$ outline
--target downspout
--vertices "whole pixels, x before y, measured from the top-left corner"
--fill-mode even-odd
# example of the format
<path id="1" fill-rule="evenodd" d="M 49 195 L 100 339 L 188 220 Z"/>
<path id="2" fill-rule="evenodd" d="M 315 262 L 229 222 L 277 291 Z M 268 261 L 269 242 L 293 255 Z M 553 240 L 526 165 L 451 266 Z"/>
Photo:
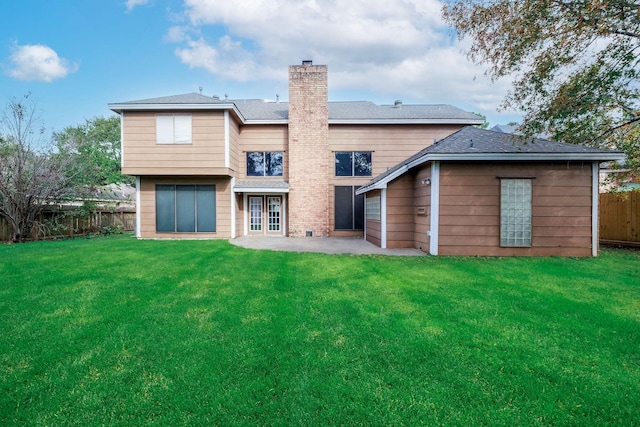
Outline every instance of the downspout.
<path id="1" fill-rule="evenodd" d="M 593 162 L 592 165 L 592 231 L 592 256 L 594 257 L 598 256 L 599 246 L 599 162 Z"/>
<path id="2" fill-rule="evenodd" d="M 439 187 L 440 165 L 440 161 L 433 161 L 431 167 L 431 197 L 430 204 L 431 202 L 430 223 L 430 244 L 429 253 L 432 255 L 438 255 L 439 239 Z"/>

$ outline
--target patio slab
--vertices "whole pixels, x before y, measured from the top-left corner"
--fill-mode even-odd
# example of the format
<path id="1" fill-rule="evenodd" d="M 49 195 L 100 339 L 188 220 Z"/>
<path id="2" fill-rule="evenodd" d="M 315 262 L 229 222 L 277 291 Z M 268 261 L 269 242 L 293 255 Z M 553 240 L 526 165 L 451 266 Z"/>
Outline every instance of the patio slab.
<path id="1" fill-rule="evenodd" d="M 403 249 L 382 249 L 367 241 L 361 238 L 325 237 L 312 237 L 296 238 L 277 236 L 243 236 L 228 240 L 233 244 L 241 247 L 253 249 L 296 252 L 312 252 L 330 254 L 359 254 L 357 255 L 369 254 L 395 256 L 424 256 L 428 254 L 418 249 L 411 248 Z"/>

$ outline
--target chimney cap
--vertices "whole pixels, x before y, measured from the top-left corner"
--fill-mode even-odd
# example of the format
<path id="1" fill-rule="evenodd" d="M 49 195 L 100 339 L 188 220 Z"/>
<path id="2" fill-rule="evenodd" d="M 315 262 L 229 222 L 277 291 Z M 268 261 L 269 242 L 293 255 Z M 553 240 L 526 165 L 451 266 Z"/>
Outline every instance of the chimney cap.
<path id="1" fill-rule="evenodd" d="M 303 66 L 309 66 L 313 65 L 313 61 L 311 60 L 303 60 L 302 63 Z"/>

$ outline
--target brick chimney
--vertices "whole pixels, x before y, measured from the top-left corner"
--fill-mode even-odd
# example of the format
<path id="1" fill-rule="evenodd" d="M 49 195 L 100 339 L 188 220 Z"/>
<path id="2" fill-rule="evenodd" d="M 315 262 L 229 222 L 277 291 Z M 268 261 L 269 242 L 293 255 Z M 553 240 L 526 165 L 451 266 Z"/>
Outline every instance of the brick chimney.
<path id="1" fill-rule="evenodd" d="M 328 141 L 328 73 L 326 65 L 313 65 L 311 61 L 303 61 L 302 65 L 289 67 L 289 120 L 288 129 L 289 169 L 289 235 L 293 237 L 316 236 L 329 236 L 329 191 L 330 155 Z"/>

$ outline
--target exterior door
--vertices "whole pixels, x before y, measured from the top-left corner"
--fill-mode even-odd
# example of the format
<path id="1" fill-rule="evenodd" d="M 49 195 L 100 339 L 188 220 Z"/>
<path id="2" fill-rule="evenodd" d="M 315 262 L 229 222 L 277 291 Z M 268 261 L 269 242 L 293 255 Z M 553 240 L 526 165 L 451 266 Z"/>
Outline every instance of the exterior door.
<path id="1" fill-rule="evenodd" d="M 267 227 L 268 234 L 282 234 L 281 218 L 282 216 L 282 198 L 279 196 L 267 196 L 268 216 L 268 229 Z"/>
<path id="2" fill-rule="evenodd" d="M 263 234 L 263 197 L 249 196 L 249 234 Z"/>
<path id="3" fill-rule="evenodd" d="M 249 216 L 248 233 L 254 235 L 282 235 L 282 196 L 249 196 Z"/>

